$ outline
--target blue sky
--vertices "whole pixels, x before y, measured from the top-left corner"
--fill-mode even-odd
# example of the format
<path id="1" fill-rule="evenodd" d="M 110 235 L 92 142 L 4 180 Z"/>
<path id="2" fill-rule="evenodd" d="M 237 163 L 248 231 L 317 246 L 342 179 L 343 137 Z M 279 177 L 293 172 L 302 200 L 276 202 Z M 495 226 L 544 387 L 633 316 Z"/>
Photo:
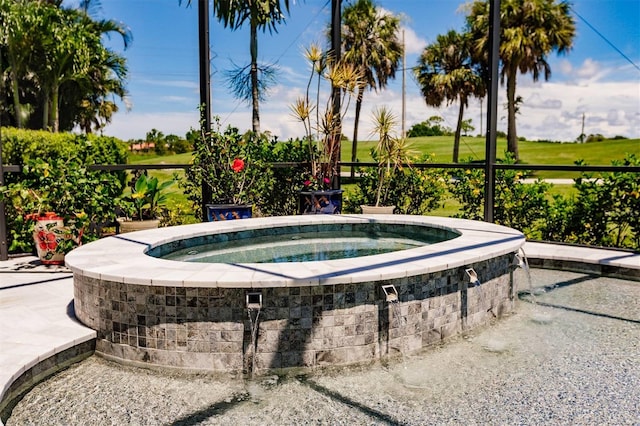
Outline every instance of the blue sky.
<path id="1" fill-rule="evenodd" d="M 565 56 L 550 55 L 551 80 L 534 83 L 530 75 L 519 75 L 517 92 L 524 100 L 518 120 L 518 135 L 528 139 L 575 140 L 581 131 L 583 115 L 585 134 L 621 135 L 638 138 L 640 134 L 640 0 L 575 0 L 572 7 L 588 24 L 574 14 L 577 30 L 573 49 Z M 180 6 L 178 0 L 104 0 L 97 17 L 120 21 L 130 28 L 134 38 L 130 48 L 125 51 L 120 40 L 114 37 L 107 43 L 127 58 L 130 72 L 128 84 L 128 113 L 124 104 L 104 133 L 124 139 L 143 138 L 150 129 L 181 135 L 198 125 L 197 107 L 199 100 L 197 2 L 192 7 Z M 294 1 L 285 25 L 272 35 L 267 32 L 259 35 L 259 61 L 278 64 L 277 83 L 261 106 L 261 127 L 284 139 L 303 135 L 305 129 L 290 115 L 289 106 L 303 93 L 310 70 L 302 55 L 302 48 L 323 40 L 322 32 L 329 20 L 330 4 L 327 0 Z M 378 0 L 377 4 L 386 10 L 402 16 L 407 51 L 406 68 L 415 67 L 420 52 L 439 35 L 451 29 L 462 30 L 464 24 L 463 1 L 449 0 Z M 223 122 L 247 131 L 252 123 L 249 105 L 233 98 L 224 81 L 224 72 L 234 64 L 246 65 L 249 61 L 249 42 L 248 27 L 232 32 L 211 18 L 212 83 L 213 113 L 220 116 Z M 406 72 L 406 128 L 433 115 L 442 116 L 450 127 L 455 127 L 458 108 L 456 104 L 437 109 L 426 106 L 410 73 Z M 385 105 L 401 116 L 402 77 L 400 73 L 385 91 L 365 93 L 359 139 L 369 138 L 372 107 Z M 464 118 L 471 118 L 477 133 L 486 128 L 486 101 L 472 100 Z M 502 87 L 499 94 L 498 129 L 506 130 L 505 96 Z M 344 132 L 351 139 L 353 110 L 345 119 Z"/>

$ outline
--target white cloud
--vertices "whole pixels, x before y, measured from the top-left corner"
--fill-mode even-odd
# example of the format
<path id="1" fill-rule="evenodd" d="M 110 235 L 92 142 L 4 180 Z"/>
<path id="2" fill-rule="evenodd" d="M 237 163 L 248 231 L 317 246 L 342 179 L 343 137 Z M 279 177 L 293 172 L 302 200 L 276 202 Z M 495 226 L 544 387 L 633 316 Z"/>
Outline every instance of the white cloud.
<path id="1" fill-rule="evenodd" d="M 145 139 L 146 133 L 152 129 L 156 129 L 165 134 L 175 134 L 179 136 L 183 136 L 192 128 L 198 128 L 198 111 L 188 112 L 146 113 L 141 114 L 133 112 L 116 114 L 113 118 L 112 122 L 103 130 L 105 135 L 113 136 L 123 140 L 136 139 Z"/>
<path id="2" fill-rule="evenodd" d="M 416 32 L 412 28 L 408 27 L 403 27 L 404 32 L 405 50 L 406 54 L 421 54 L 427 44 L 426 40 L 418 36 Z"/>
<path id="3" fill-rule="evenodd" d="M 180 103 L 188 105 L 193 105 L 193 98 L 191 97 L 177 96 L 172 96 L 168 95 L 170 96 L 162 96 L 158 98 L 163 102 Z"/>
<path id="4" fill-rule="evenodd" d="M 531 80 L 529 75 L 519 79 L 517 94 L 524 99 L 517 119 L 518 135 L 531 140 L 539 139 L 565 141 L 574 141 L 582 131 L 582 118 L 584 113 L 586 134 L 600 133 L 609 137 L 620 135 L 633 138 L 640 138 L 640 82 L 634 80 L 615 82 L 585 81 L 579 85 L 556 82 L 539 82 L 535 84 L 521 84 L 519 80 Z M 133 112 L 116 114 L 113 123 L 107 127 L 105 133 L 125 139 L 142 138 L 152 127 L 166 133 L 184 135 L 190 128 L 198 125 L 197 111 L 182 111 L 176 101 L 176 113 L 140 114 Z M 303 95 L 304 85 L 282 84 L 273 88 L 268 101 L 261 104 L 261 125 L 263 130 L 269 130 L 281 140 L 303 136 L 305 128 L 291 115 L 290 107 L 297 97 Z M 427 107 L 414 82 L 408 80 L 406 99 L 406 131 L 412 125 L 436 115 L 444 118 L 446 126 L 455 128 L 458 111 L 457 103 L 439 108 Z M 365 93 L 359 129 L 359 140 L 371 139 L 371 111 L 375 106 L 387 105 L 400 119 L 402 112 L 402 95 L 399 83 L 383 91 Z M 251 124 L 250 107 L 246 104 L 216 98 L 214 93 L 213 112 L 221 117 L 224 125 L 231 124 L 243 131 L 248 130 Z M 486 129 L 486 98 L 481 107 L 479 100 L 471 99 L 465 113 L 465 119 L 471 119 L 476 134 Z M 498 105 L 498 130 L 506 131 L 505 90 L 500 86 Z M 343 131 L 347 137 L 352 138 L 354 108 L 353 102 L 344 122 Z M 596 69 L 590 61 L 582 69 Z M 581 75 L 590 75 L 584 70 Z"/>
<path id="5" fill-rule="evenodd" d="M 574 73 L 577 77 L 583 80 L 592 81 L 599 81 L 609 73 L 608 69 L 602 64 L 589 58 L 588 57 Z"/>
<path id="6" fill-rule="evenodd" d="M 164 87 L 171 87 L 182 88 L 193 89 L 197 90 L 199 87 L 198 83 L 194 81 L 182 80 L 165 80 L 143 79 L 136 79 L 136 83 L 141 84 L 145 84 Z"/>
<path id="7" fill-rule="evenodd" d="M 529 106 L 533 108 L 548 109 L 554 109 L 558 110 L 562 108 L 562 102 L 560 99 L 543 97 L 541 93 L 533 93 L 531 97 L 524 102 Z"/>

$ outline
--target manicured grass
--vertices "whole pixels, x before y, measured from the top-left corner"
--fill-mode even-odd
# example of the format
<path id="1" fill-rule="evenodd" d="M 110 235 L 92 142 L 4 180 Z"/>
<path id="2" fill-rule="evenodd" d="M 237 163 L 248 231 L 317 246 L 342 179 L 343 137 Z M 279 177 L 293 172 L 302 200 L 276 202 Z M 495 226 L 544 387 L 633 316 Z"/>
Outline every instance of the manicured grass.
<path id="1" fill-rule="evenodd" d="M 634 154 L 640 158 L 640 139 L 621 139 L 581 144 L 573 143 L 560 143 L 519 141 L 520 162 L 524 164 L 573 165 L 575 161 L 584 160 L 587 164 L 609 166 L 615 160 L 623 160 L 626 154 Z M 434 163 L 452 163 L 453 136 L 439 136 L 437 137 L 419 137 L 410 139 L 412 149 L 419 153 L 427 153 L 432 154 Z M 463 162 L 483 160 L 485 156 L 485 138 L 471 137 L 461 137 L 459 160 Z M 374 141 L 358 142 L 357 156 L 359 161 L 366 162 L 372 161 L 370 151 L 375 145 Z M 579 173 L 558 171 L 541 171 L 534 175 L 544 178 L 573 178 L 578 177 Z M 351 141 L 343 142 L 342 151 L 342 161 L 351 161 Z M 507 144 L 505 139 L 498 139 L 496 153 L 498 158 L 504 158 Z"/>
<path id="2" fill-rule="evenodd" d="M 582 159 L 589 165 L 610 165 L 615 160 L 622 160 L 626 154 L 634 154 L 640 158 L 640 139 L 628 139 L 624 140 L 609 140 L 584 144 L 520 141 L 519 146 L 521 162 L 527 164 L 573 165 L 575 161 Z M 434 163 L 450 163 L 453 144 L 453 136 L 441 136 L 439 137 L 427 137 L 411 138 L 412 150 L 432 154 Z M 191 159 L 191 153 L 175 154 L 176 155 L 157 156 L 153 154 L 131 155 L 129 163 L 134 164 L 188 164 Z M 462 137 L 459 159 L 463 161 L 484 159 L 485 142 L 483 138 L 473 137 Z M 188 201 L 176 182 L 169 190 L 168 207 L 173 210 L 178 208 L 184 212 L 192 212 Z M 451 216 L 459 211 L 459 205 L 452 197 L 447 197 L 442 207 L 429 214 L 440 216 Z M 184 179 L 184 170 L 151 170 L 149 174 L 163 181 L 176 178 Z M 556 178 L 572 179 L 579 176 L 580 172 L 544 171 L 538 172 L 533 176 L 547 179 Z M 358 161 L 371 162 L 370 149 L 376 145 L 373 141 L 358 142 Z M 549 192 L 549 196 L 560 194 L 565 196 L 577 193 L 572 185 L 561 185 L 555 184 Z M 342 145 L 342 161 L 350 161 L 351 153 L 351 141 L 345 141 Z M 498 157 L 502 157 L 506 148 L 506 140 L 499 138 L 497 149 Z"/>

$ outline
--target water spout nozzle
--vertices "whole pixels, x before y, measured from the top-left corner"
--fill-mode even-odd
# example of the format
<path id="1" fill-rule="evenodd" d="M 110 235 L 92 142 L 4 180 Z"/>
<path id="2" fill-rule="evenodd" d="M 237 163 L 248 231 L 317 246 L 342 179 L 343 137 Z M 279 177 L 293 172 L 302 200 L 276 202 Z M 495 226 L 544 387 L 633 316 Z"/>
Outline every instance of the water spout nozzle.
<path id="1" fill-rule="evenodd" d="M 472 268 L 469 268 L 465 270 L 469 278 L 470 282 L 473 286 L 477 286 L 480 285 L 480 282 L 477 275 L 476 271 Z"/>
<path id="2" fill-rule="evenodd" d="M 262 294 L 259 292 L 250 292 L 246 294 L 246 308 L 249 309 L 260 309 L 262 305 Z"/>
<path id="3" fill-rule="evenodd" d="M 520 248 L 519 251 L 514 254 L 514 259 L 513 263 L 515 266 L 527 271 L 529 270 L 529 267 L 527 259 L 525 254 L 522 248 Z"/>
<path id="4" fill-rule="evenodd" d="M 399 300 L 397 291 L 394 285 L 384 285 L 383 284 L 382 289 L 385 294 L 386 298 L 386 302 L 391 303 L 399 302 L 397 301 Z"/>

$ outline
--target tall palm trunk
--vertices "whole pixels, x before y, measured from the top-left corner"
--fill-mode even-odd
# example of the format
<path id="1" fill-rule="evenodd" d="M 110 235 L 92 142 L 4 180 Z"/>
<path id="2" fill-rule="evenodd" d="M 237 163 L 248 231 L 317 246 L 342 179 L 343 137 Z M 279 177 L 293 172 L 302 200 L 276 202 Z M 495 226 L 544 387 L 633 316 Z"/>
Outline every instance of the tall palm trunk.
<path id="1" fill-rule="evenodd" d="M 258 47 L 257 25 L 252 24 L 250 33 L 251 71 L 250 69 L 251 80 L 252 102 L 252 128 L 254 133 L 260 133 L 259 103 L 258 73 L 257 59 Z"/>
<path id="2" fill-rule="evenodd" d="M 459 158 L 459 151 L 462 125 L 464 110 L 465 103 L 463 99 L 460 99 L 460 103 L 459 114 L 457 122 L 457 125 L 454 138 L 453 157 L 453 162 L 458 164 Z"/>
<path id="3" fill-rule="evenodd" d="M 49 91 L 45 88 L 43 91 L 43 100 L 42 107 L 43 105 L 42 118 L 42 129 L 46 131 L 49 127 L 50 111 L 50 100 Z"/>
<path id="4" fill-rule="evenodd" d="M 50 114 L 49 126 L 56 134 L 59 130 L 59 85 L 55 84 L 52 91 L 51 103 Z"/>
<path id="5" fill-rule="evenodd" d="M 363 96 L 365 88 L 363 85 L 359 89 L 355 107 L 354 127 L 352 145 L 352 149 L 351 162 L 355 163 L 357 159 L 357 146 L 358 138 L 357 140 L 359 120 L 360 115 Z M 353 165 L 351 168 L 351 177 L 354 178 L 355 176 L 355 168 Z"/>
<path id="6" fill-rule="evenodd" d="M 13 93 L 13 100 L 15 113 L 16 125 L 19 129 L 23 127 L 22 118 L 23 113 L 22 112 L 22 107 L 20 103 L 19 94 L 19 87 L 16 73 L 12 73 L 13 75 L 11 81 L 11 85 Z"/>
<path id="7" fill-rule="evenodd" d="M 515 100 L 516 84 L 517 70 L 518 72 L 517 63 L 508 69 L 507 80 L 507 97 L 508 119 L 507 146 L 507 151 L 513 154 L 516 161 L 519 161 L 518 143 L 516 129 L 516 109 Z"/>

